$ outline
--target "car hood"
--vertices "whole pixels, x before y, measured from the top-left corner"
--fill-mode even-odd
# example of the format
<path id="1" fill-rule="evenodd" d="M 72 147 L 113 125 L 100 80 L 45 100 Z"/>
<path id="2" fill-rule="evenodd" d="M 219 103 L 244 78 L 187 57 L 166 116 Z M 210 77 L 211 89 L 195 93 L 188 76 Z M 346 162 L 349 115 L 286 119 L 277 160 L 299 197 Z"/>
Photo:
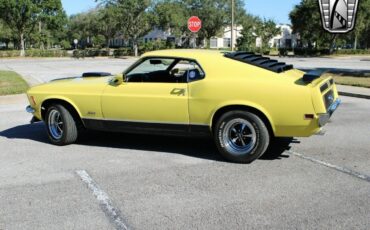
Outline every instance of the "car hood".
<path id="1" fill-rule="evenodd" d="M 68 94 L 77 93 L 83 91 L 94 93 L 92 92 L 98 92 L 105 88 L 108 84 L 109 80 L 111 76 L 105 77 L 79 77 L 73 78 L 57 79 L 50 82 L 32 87 L 27 93 L 47 93 L 51 94 L 58 93 L 70 93 Z"/>

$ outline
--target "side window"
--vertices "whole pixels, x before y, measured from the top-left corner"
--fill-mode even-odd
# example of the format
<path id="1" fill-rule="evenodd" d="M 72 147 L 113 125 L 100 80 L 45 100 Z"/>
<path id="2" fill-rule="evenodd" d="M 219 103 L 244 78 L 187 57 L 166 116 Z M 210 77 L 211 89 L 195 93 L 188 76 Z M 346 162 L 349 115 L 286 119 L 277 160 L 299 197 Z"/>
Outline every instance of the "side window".
<path id="1" fill-rule="evenodd" d="M 137 66 L 129 72 L 126 75 L 127 82 L 146 83 L 174 83 L 177 81 L 170 73 L 171 68 L 175 63 L 177 59 L 165 58 L 151 58 L 144 60 Z"/>
<path id="2" fill-rule="evenodd" d="M 126 75 L 126 82 L 145 83 L 184 83 L 191 82 L 199 80 L 204 79 L 205 75 L 202 69 L 195 61 L 178 59 L 176 58 L 156 58 L 152 57 L 154 58 L 145 59 L 139 63 L 136 67 L 130 70 Z"/>
<path id="3" fill-rule="evenodd" d="M 191 82 L 199 80 L 204 79 L 205 75 L 205 74 L 202 69 L 195 61 L 183 60 L 179 60 L 172 70 L 171 69 L 172 74 L 179 78 L 182 78 L 184 82 Z"/>

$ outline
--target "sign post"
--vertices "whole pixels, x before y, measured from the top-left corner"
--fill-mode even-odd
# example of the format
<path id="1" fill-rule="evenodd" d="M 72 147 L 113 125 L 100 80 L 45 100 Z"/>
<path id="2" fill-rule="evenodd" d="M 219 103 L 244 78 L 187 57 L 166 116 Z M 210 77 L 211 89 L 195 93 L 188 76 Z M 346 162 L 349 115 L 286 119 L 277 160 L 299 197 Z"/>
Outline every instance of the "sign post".
<path id="1" fill-rule="evenodd" d="M 193 46 L 195 49 L 196 45 L 196 33 L 199 32 L 202 27 L 202 21 L 198 18 L 200 17 L 194 16 L 193 16 L 189 18 L 188 23 L 188 29 L 194 34 L 193 39 L 194 39 Z"/>

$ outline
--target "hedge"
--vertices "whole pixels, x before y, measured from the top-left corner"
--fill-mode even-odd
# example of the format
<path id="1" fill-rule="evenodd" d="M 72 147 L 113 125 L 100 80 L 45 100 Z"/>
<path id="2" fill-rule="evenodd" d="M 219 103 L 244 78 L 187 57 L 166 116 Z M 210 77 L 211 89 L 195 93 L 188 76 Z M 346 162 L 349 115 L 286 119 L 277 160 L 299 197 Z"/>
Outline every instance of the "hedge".
<path id="1" fill-rule="evenodd" d="M 105 57 L 109 56 L 108 51 L 105 49 L 87 49 L 83 50 L 74 50 L 73 53 L 73 57 L 77 58 L 94 57 Z"/>
<path id="2" fill-rule="evenodd" d="M 16 50 L 11 50 L 7 51 L 0 51 L 0 58 L 16 57 L 19 57 L 20 55 L 20 51 Z"/>
<path id="3" fill-rule="evenodd" d="M 330 50 L 328 49 L 311 49 L 295 48 L 294 50 L 294 54 L 296 55 L 303 56 L 315 56 L 326 55 L 330 55 Z M 370 56 L 370 50 L 368 49 L 356 49 L 358 50 L 350 49 L 341 49 L 339 50 L 334 50 L 332 54 L 341 55 L 350 55 L 365 54 L 369 54 Z M 293 51 L 292 49 L 279 49 L 279 55 L 284 56 L 286 56 L 288 53 Z"/>
<path id="4" fill-rule="evenodd" d="M 26 57 L 67 57 L 68 55 L 67 51 L 65 50 L 38 50 L 34 49 L 36 50 L 26 50 Z"/>
<path id="5" fill-rule="evenodd" d="M 357 50 L 351 49 L 340 49 L 342 50 L 337 50 L 333 53 L 340 55 L 348 55 L 365 54 L 369 54 L 370 56 L 370 50 L 368 49 L 355 49 Z"/>
<path id="6" fill-rule="evenodd" d="M 113 55 L 113 56 L 117 58 L 118 57 L 128 56 L 132 56 L 133 54 L 133 52 L 131 48 L 122 48 L 114 50 Z"/>
<path id="7" fill-rule="evenodd" d="M 28 57 L 67 57 L 68 55 L 67 51 L 63 50 L 40 50 L 33 49 L 29 50 L 26 50 L 25 52 L 25 56 Z M 6 51 L 0 51 L 0 58 L 19 57 L 20 55 L 20 51 L 18 50 L 8 50 Z"/>

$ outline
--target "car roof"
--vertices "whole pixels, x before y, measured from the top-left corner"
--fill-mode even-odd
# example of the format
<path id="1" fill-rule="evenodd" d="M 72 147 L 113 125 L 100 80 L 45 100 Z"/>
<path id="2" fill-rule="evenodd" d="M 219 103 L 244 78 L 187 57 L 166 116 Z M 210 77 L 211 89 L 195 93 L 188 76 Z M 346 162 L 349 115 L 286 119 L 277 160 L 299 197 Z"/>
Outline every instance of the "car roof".
<path id="1" fill-rule="evenodd" d="M 182 58 L 199 60 L 213 58 L 220 58 L 224 57 L 224 52 L 217 51 L 213 50 L 209 50 L 191 49 L 174 49 L 170 50 L 166 50 L 154 51 L 145 53 L 142 57 L 154 56 L 163 57 L 175 57 Z"/>

